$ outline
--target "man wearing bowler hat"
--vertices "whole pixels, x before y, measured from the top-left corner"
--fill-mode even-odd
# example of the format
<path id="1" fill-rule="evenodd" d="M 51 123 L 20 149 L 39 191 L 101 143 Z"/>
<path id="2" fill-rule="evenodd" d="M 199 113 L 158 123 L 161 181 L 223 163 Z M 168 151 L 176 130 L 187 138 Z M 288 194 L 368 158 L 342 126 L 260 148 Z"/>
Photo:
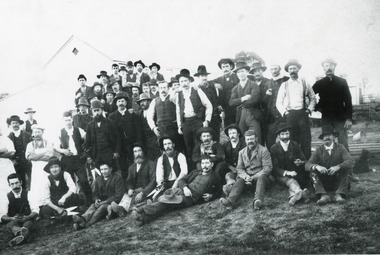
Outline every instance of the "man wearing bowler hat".
<path id="1" fill-rule="evenodd" d="M 240 82 L 236 74 L 232 71 L 235 67 L 234 63 L 231 59 L 227 58 L 222 58 L 218 63 L 219 68 L 223 71 L 223 75 L 214 80 L 215 83 L 221 85 L 223 89 L 222 108 L 223 106 L 225 116 L 224 123 L 225 127 L 235 122 L 236 118 L 236 107 L 229 106 L 229 103 L 231 96 L 232 89 Z"/>
<path id="2" fill-rule="evenodd" d="M 89 110 L 90 105 L 85 97 L 80 97 L 82 98 L 79 98 L 77 105 L 76 105 L 78 113 L 77 114 L 73 116 L 73 126 L 76 127 L 86 130 L 88 123 L 91 122 L 92 118 L 89 114 L 88 110 Z"/>
<path id="3" fill-rule="evenodd" d="M 333 201 L 340 204 L 345 203 L 348 193 L 350 181 L 349 175 L 352 171 L 354 160 L 343 145 L 335 142 L 334 141 L 338 134 L 331 125 L 322 127 L 322 132 L 319 138 L 323 140 L 323 144 L 318 147 L 313 153 L 311 157 L 305 166 L 305 170 L 310 171 L 315 192 L 319 199 L 317 202 L 318 205 L 324 205 L 332 201 L 327 192 L 328 190 L 334 193 Z"/>
<path id="4" fill-rule="evenodd" d="M 120 139 L 121 146 L 120 151 L 120 159 L 119 157 L 120 168 L 123 178 L 127 178 L 127 173 L 128 167 L 132 164 L 133 160 L 133 156 L 132 147 L 135 142 L 141 143 L 141 128 L 139 127 L 137 117 L 134 113 L 130 113 L 127 109 L 127 105 L 128 95 L 124 92 L 119 92 L 114 99 L 118 108 L 117 111 L 110 114 L 109 118 L 116 126 L 118 130 L 118 135 Z"/>
<path id="5" fill-rule="evenodd" d="M 145 83 L 149 82 L 150 78 L 148 74 L 144 73 L 143 70 L 145 68 L 145 64 L 140 60 L 139 60 L 135 62 L 134 61 L 134 66 L 136 70 L 137 79 L 139 80 L 140 84 L 140 86 Z"/>
<path id="6" fill-rule="evenodd" d="M 197 73 L 193 75 L 198 78 L 199 82 L 198 89 L 201 89 L 205 94 L 211 103 L 213 107 L 213 111 L 211 120 L 209 126 L 215 131 L 214 140 L 218 142 L 220 137 L 221 119 L 220 114 L 224 111 L 221 105 L 223 98 L 223 90 L 220 91 L 215 87 L 214 82 L 208 81 L 208 75 L 211 73 L 208 73 L 206 68 L 203 64 L 198 67 Z"/>
<path id="7" fill-rule="evenodd" d="M 304 166 L 306 159 L 297 143 L 289 139 L 290 135 L 290 127 L 285 123 L 280 123 L 278 126 L 276 131 L 279 141 L 273 145 L 270 149 L 273 166 L 273 175 L 279 183 L 288 187 L 289 197 L 289 205 L 292 206 L 303 197 L 305 202 L 309 202 L 309 192 L 307 188 L 309 185 L 309 178 Z"/>
<path id="8" fill-rule="evenodd" d="M 21 129 L 20 126 L 25 122 L 20 119 L 20 117 L 16 115 L 12 115 L 11 117 L 7 119 L 7 124 L 12 130 L 8 136 L 8 137 L 13 143 L 15 149 L 15 153 L 12 159 L 13 164 L 16 172 L 20 178 L 22 182 L 22 186 L 25 190 L 29 186 L 29 182 L 31 175 L 31 171 L 32 165 L 30 161 L 26 159 L 25 154 L 26 148 L 28 143 L 32 142 L 32 135 L 29 133 Z"/>
<path id="9" fill-rule="evenodd" d="M 309 116 L 314 109 L 316 102 L 316 98 L 313 90 L 306 80 L 298 76 L 298 73 L 302 66 L 298 61 L 293 59 L 294 60 L 289 60 L 284 69 L 290 74 L 290 79 L 281 85 L 277 96 L 276 104 L 276 108 L 285 119 L 287 124 L 291 127 L 290 140 L 299 143 L 306 159 L 309 159 L 311 154 L 311 133 L 309 120 Z"/>
<path id="10" fill-rule="evenodd" d="M 102 86 L 102 90 L 103 89 L 105 90 L 109 85 L 109 78 L 110 78 L 106 71 L 102 70 L 97 76 L 98 80 L 99 78 L 99 82 Z"/>
<path id="11" fill-rule="evenodd" d="M 232 106 L 237 107 L 236 116 L 236 122 L 239 126 L 242 132 L 245 133 L 245 131 L 250 129 L 255 131 L 257 134 L 260 143 L 261 140 L 261 126 L 260 121 L 262 118 L 262 114 L 260 106 L 261 99 L 260 98 L 260 87 L 248 78 L 248 74 L 250 67 L 244 62 L 237 62 L 234 72 L 236 73 L 240 81 L 239 84 L 232 89 L 231 96 L 229 104 Z"/>
<path id="12" fill-rule="evenodd" d="M 87 99 L 89 95 L 92 91 L 91 87 L 86 85 L 87 79 L 84 74 L 80 74 L 77 79 L 80 86 L 80 87 L 75 93 L 75 104 L 77 104 L 79 99 L 79 98 L 84 97 Z"/>
<path id="13" fill-rule="evenodd" d="M 119 131 L 114 122 L 110 119 L 106 119 L 103 115 L 103 106 L 101 102 L 97 100 L 91 102 L 91 107 L 93 114 L 94 118 L 88 125 L 86 131 L 86 138 L 84 143 L 84 147 L 87 155 L 87 164 L 94 164 L 98 166 L 100 161 L 106 162 L 109 166 L 113 166 L 113 161 L 120 157 L 121 144 L 121 140 Z"/>
<path id="14" fill-rule="evenodd" d="M 26 109 L 25 114 L 28 115 L 28 119 L 25 122 L 24 130 L 29 133 L 32 134 L 32 125 L 37 124 L 37 120 L 34 119 L 34 114 L 37 112 L 32 108 L 30 107 Z"/>
<path id="15" fill-rule="evenodd" d="M 132 213 L 133 216 L 139 225 L 146 224 L 158 217 L 164 212 L 180 208 L 184 208 L 210 201 L 219 197 L 221 193 L 221 186 L 220 177 L 212 170 L 213 166 L 213 162 L 210 156 L 204 155 L 201 160 L 201 170 L 194 170 L 188 175 L 180 179 L 178 184 L 178 188 L 172 188 L 167 190 L 163 195 L 158 198 L 158 201 L 140 208 L 135 209 Z"/>
<path id="16" fill-rule="evenodd" d="M 152 79 L 156 79 L 158 81 L 165 81 L 165 79 L 163 75 L 157 72 L 160 70 L 160 65 L 156 63 L 152 63 L 149 67 L 150 71 L 151 71 L 150 78 Z"/>
<path id="17" fill-rule="evenodd" d="M 347 130 L 351 128 L 352 124 L 352 103 L 351 94 L 346 80 L 335 75 L 335 70 L 337 63 L 332 59 L 327 59 L 322 62 L 322 66 L 325 73 L 326 77 L 317 81 L 313 86 L 314 93 L 319 94 L 320 99 L 315 109 L 322 113 L 322 125 L 331 125 L 338 134 L 338 142 L 343 145 L 349 151 Z"/>
<path id="18" fill-rule="evenodd" d="M 176 116 L 178 128 L 178 133 L 183 135 L 187 153 L 186 153 L 188 158 L 191 158 L 195 143 L 198 141 L 198 137 L 196 137 L 196 131 L 200 128 L 209 126 L 212 116 L 213 108 L 211 103 L 205 94 L 201 89 L 195 89 L 189 83 L 195 80 L 190 76 L 190 72 L 186 69 L 182 69 L 178 75 L 176 75 L 176 79 L 179 81 L 181 89 L 177 96 L 176 107 Z"/>

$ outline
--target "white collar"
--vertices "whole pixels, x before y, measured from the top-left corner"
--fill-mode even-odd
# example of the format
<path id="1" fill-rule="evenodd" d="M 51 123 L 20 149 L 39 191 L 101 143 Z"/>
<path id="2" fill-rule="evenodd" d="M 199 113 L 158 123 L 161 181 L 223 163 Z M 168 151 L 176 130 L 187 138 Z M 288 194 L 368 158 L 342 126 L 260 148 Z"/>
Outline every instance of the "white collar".
<path id="1" fill-rule="evenodd" d="M 330 150 L 331 152 L 334 146 L 334 143 L 332 143 L 331 146 L 327 147 L 328 146 L 324 145 L 325 150 L 328 151 Z"/>
<path id="2" fill-rule="evenodd" d="M 13 132 L 15 136 L 15 137 L 19 137 L 21 133 L 21 129 L 17 130 L 19 131 L 13 131 Z"/>
<path id="3" fill-rule="evenodd" d="M 118 108 L 118 112 L 122 115 L 124 115 L 127 109 L 125 107 L 124 111 L 120 111 Z"/>
<path id="4" fill-rule="evenodd" d="M 16 198 L 20 198 L 22 193 L 22 186 L 21 189 L 19 193 L 16 193 L 12 190 L 11 190 L 15 197 Z"/>
<path id="5" fill-rule="evenodd" d="M 280 144 L 284 150 L 285 151 L 289 150 L 288 149 L 289 143 L 290 145 L 290 141 L 289 139 L 287 143 L 284 143 L 284 142 L 280 140 Z"/>

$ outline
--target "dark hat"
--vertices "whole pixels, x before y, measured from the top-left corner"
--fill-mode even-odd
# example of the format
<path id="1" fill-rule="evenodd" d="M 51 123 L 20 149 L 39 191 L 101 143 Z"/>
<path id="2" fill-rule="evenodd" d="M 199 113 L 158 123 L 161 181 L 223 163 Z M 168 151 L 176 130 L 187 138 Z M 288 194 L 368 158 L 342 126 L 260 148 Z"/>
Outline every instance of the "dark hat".
<path id="1" fill-rule="evenodd" d="M 102 72 L 101 70 L 99 75 L 97 75 L 97 78 L 100 78 L 102 76 L 106 76 L 108 79 L 109 77 L 106 71 L 102 70 Z"/>
<path id="2" fill-rule="evenodd" d="M 87 79 L 84 74 L 80 74 L 77 79 L 78 80 L 82 78 L 86 80 L 87 82 Z"/>
<path id="3" fill-rule="evenodd" d="M 102 101 L 96 100 L 95 100 L 91 102 L 91 109 L 100 109 L 104 107 L 102 103 L 100 102 Z"/>
<path id="4" fill-rule="evenodd" d="M 128 67 L 133 67 L 133 62 L 132 61 L 128 61 L 127 64 Z"/>
<path id="5" fill-rule="evenodd" d="M 257 132 L 254 130 L 248 129 L 250 130 L 247 130 L 244 134 L 244 136 L 253 136 L 253 135 L 257 136 Z"/>
<path id="6" fill-rule="evenodd" d="M 149 96 L 148 94 L 144 93 L 143 93 L 139 95 L 139 100 L 138 98 L 137 103 L 140 103 L 142 101 L 147 100 L 151 101 L 152 100 Z"/>
<path id="7" fill-rule="evenodd" d="M 189 79 L 191 83 L 192 81 L 193 83 L 194 79 L 191 75 L 190 77 L 190 71 L 187 69 L 181 69 L 180 72 L 180 74 L 178 74 L 174 77 L 178 80 L 181 78 L 179 77 L 184 77 Z"/>
<path id="8" fill-rule="evenodd" d="M 259 69 L 263 70 L 263 72 L 268 68 L 260 62 L 256 62 L 252 65 L 250 73 L 253 73 L 255 69 Z"/>
<path id="9" fill-rule="evenodd" d="M 294 65 L 296 65 L 300 70 L 302 67 L 302 65 L 297 61 L 299 60 L 294 59 L 290 59 L 292 60 L 289 60 L 287 64 L 286 64 L 284 68 L 287 73 L 288 71 L 289 66 Z"/>
<path id="10" fill-rule="evenodd" d="M 167 135 L 165 135 L 161 137 L 158 142 L 159 142 L 159 146 L 162 151 L 164 151 L 163 141 L 166 139 L 170 139 L 173 143 L 175 143 L 174 139 L 171 137 Z"/>
<path id="11" fill-rule="evenodd" d="M 106 92 L 103 93 L 103 99 L 106 100 L 106 98 L 107 94 L 111 94 L 110 93 L 114 95 L 114 98 L 116 94 L 117 93 L 113 92 L 112 88 L 107 88 Z"/>
<path id="12" fill-rule="evenodd" d="M 139 60 L 135 62 L 134 61 L 134 65 L 136 68 L 137 64 L 141 64 L 143 68 L 145 68 L 145 64 L 140 60 Z"/>
<path id="13" fill-rule="evenodd" d="M 99 100 L 98 96 L 93 92 L 90 92 L 87 98 L 88 101 L 91 101 L 91 99 L 96 98 Z"/>
<path id="14" fill-rule="evenodd" d="M 236 67 L 235 70 L 232 71 L 236 73 L 238 70 L 245 69 L 248 71 L 250 70 L 250 68 L 246 63 L 246 62 L 241 61 L 236 63 Z"/>
<path id="15" fill-rule="evenodd" d="M 231 124 L 224 129 L 224 131 L 228 138 L 228 133 L 229 129 L 236 129 L 239 135 L 240 138 L 242 135 L 240 128 L 237 124 L 233 123 L 234 124 Z"/>
<path id="16" fill-rule="evenodd" d="M 140 86 L 135 83 L 135 84 L 130 87 L 133 88 L 137 88 L 139 91 L 140 94 L 141 90 Z"/>
<path id="17" fill-rule="evenodd" d="M 181 189 L 177 188 L 173 189 L 171 188 L 167 190 L 166 190 L 163 195 L 158 198 L 158 202 L 166 204 L 179 204 L 182 202 L 183 198 L 181 193 L 182 193 Z"/>
<path id="18" fill-rule="evenodd" d="M 277 126 L 276 133 L 277 135 L 282 132 L 288 130 L 292 129 L 291 128 L 291 126 L 286 123 L 281 123 Z"/>
<path id="19" fill-rule="evenodd" d="M 24 122 L 24 121 L 20 119 L 21 118 L 17 115 L 13 115 L 9 118 L 7 118 L 6 122 L 9 126 L 10 125 L 12 121 L 17 121 L 21 126 Z"/>
<path id="20" fill-rule="evenodd" d="M 334 131 L 334 129 L 331 125 L 327 125 L 322 127 L 322 132 L 320 136 L 317 138 L 322 139 L 323 139 L 324 135 L 331 134 L 335 135 L 333 136 L 338 136 L 338 132 Z"/>
<path id="21" fill-rule="evenodd" d="M 86 97 L 80 97 L 76 106 L 79 107 L 80 105 L 84 105 L 85 106 L 90 107 L 90 103 L 89 105 L 87 98 L 86 100 Z"/>
<path id="22" fill-rule="evenodd" d="M 145 151 L 145 147 L 140 143 L 134 143 L 132 147 L 132 149 L 136 147 L 140 147 L 144 153 Z"/>
<path id="23" fill-rule="evenodd" d="M 176 77 L 171 77 L 170 82 L 168 84 L 170 88 L 173 84 L 174 83 L 178 83 L 179 82 L 177 78 L 176 80 Z"/>
<path id="24" fill-rule="evenodd" d="M 103 87 L 103 84 L 99 82 L 94 82 L 93 87 L 92 85 L 93 90 L 95 86 L 99 86 Z"/>
<path id="25" fill-rule="evenodd" d="M 43 168 L 45 172 L 46 172 L 50 174 L 50 167 L 53 165 L 59 165 L 61 167 L 61 171 L 63 171 L 63 169 L 62 169 L 64 165 L 63 164 L 57 157 L 54 157 L 50 158 L 46 166 Z"/>
<path id="26" fill-rule="evenodd" d="M 29 113 L 36 113 L 36 111 L 32 108 L 30 107 L 26 109 L 24 113 L 26 114 Z"/>
<path id="27" fill-rule="evenodd" d="M 222 58 L 222 59 L 218 61 L 218 65 L 221 70 L 221 65 L 224 64 L 229 64 L 231 66 L 231 70 L 233 70 L 235 68 L 235 64 L 234 63 L 231 59 L 227 58 Z"/>
<path id="28" fill-rule="evenodd" d="M 119 69 L 119 72 L 123 71 L 128 72 L 128 71 L 125 66 L 121 66 Z"/>
<path id="29" fill-rule="evenodd" d="M 206 132 L 210 133 L 213 138 L 214 136 L 214 130 L 210 127 L 203 127 L 199 128 L 196 132 L 196 136 L 199 140 L 202 133 L 206 133 Z"/>
<path id="30" fill-rule="evenodd" d="M 200 65 L 199 67 L 198 65 L 197 73 L 194 74 L 195 78 L 196 77 L 200 75 L 208 75 L 211 73 L 208 73 L 205 65 Z"/>
<path id="31" fill-rule="evenodd" d="M 117 93 L 114 99 L 115 103 L 118 99 L 124 98 L 126 101 L 130 101 L 128 100 L 130 99 L 128 94 L 125 92 L 121 92 Z"/>
<path id="32" fill-rule="evenodd" d="M 160 69 L 160 65 L 156 63 L 152 63 L 149 67 L 149 69 L 152 69 L 152 67 L 156 66 L 159 71 Z"/>
<path id="33" fill-rule="evenodd" d="M 148 82 L 149 86 L 158 86 L 158 81 L 156 79 L 152 79 Z"/>
<path id="34" fill-rule="evenodd" d="M 112 64 L 112 67 L 118 67 L 120 66 L 116 63 Z"/>
<path id="35" fill-rule="evenodd" d="M 333 59 L 329 58 L 324 60 L 321 62 L 322 67 L 324 63 L 330 63 L 334 65 L 335 67 L 337 64 L 337 62 Z"/>

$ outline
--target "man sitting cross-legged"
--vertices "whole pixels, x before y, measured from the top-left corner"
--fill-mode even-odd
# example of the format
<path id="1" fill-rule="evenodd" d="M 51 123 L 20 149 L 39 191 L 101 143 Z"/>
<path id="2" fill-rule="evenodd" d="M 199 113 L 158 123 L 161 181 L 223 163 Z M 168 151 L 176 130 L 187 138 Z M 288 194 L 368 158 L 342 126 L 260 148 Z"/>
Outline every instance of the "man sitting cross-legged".
<path id="1" fill-rule="evenodd" d="M 204 155 L 201 160 L 201 170 L 194 170 L 188 175 L 179 180 L 178 188 L 172 188 L 165 191 L 164 195 L 158 198 L 158 201 L 140 208 L 135 209 L 132 213 L 139 225 L 145 224 L 160 216 L 165 212 L 176 209 L 189 207 L 203 202 L 207 202 L 216 198 L 221 194 L 221 183 L 219 175 L 212 171 L 213 162 L 210 156 Z"/>

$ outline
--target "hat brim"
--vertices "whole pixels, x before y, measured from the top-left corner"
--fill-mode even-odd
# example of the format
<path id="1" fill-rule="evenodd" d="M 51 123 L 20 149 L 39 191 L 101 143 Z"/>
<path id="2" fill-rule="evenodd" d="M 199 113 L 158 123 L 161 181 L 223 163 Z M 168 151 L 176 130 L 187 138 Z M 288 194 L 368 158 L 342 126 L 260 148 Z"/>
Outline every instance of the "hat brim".
<path id="1" fill-rule="evenodd" d="M 219 68 L 222 69 L 221 66 L 223 63 L 226 63 L 230 65 L 231 66 L 231 70 L 233 70 L 235 67 L 235 65 L 233 61 L 231 60 L 221 59 L 218 63 Z"/>
<path id="2" fill-rule="evenodd" d="M 235 124 L 232 124 L 228 126 L 224 129 L 224 131 L 227 137 L 229 137 L 228 134 L 229 129 L 236 129 L 238 131 L 240 139 L 243 135 L 241 131 L 239 126 Z"/>
<path id="3" fill-rule="evenodd" d="M 182 77 L 184 77 L 190 80 L 190 82 L 194 82 L 194 78 L 192 76 L 188 75 L 187 75 L 180 74 L 176 75 L 176 79 L 178 80 L 179 83 L 179 79 Z"/>
<path id="4" fill-rule="evenodd" d="M 109 76 L 107 75 L 97 75 L 98 80 L 101 76 L 103 76 L 107 77 L 108 80 Z"/>
<path id="5" fill-rule="evenodd" d="M 61 161 L 57 160 L 53 160 L 55 161 L 48 162 L 46 166 L 42 169 L 49 174 L 50 174 L 50 168 L 51 166 L 56 164 L 60 166 L 61 167 L 61 171 L 63 171 L 64 165 Z"/>
<path id="6" fill-rule="evenodd" d="M 36 111 L 26 111 L 24 112 L 25 114 L 30 113 L 36 113 Z"/>
<path id="7" fill-rule="evenodd" d="M 259 69 L 263 70 L 264 73 L 267 69 L 267 67 L 257 67 L 252 69 L 251 68 L 250 73 L 253 74 L 254 70 Z"/>
<path id="8" fill-rule="evenodd" d="M 195 73 L 194 76 L 197 77 L 201 75 L 208 75 L 211 73 L 205 72 L 203 73 Z"/>
<path id="9" fill-rule="evenodd" d="M 280 129 L 276 130 L 276 135 L 277 135 L 282 132 L 286 130 L 291 130 L 292 129 L 291 126 L 287 126 L 285 127 L 284 127 Z"/>
<path id="10" fill-rule="evenodd" d="M 242 69 L 246 69 L 248 73 L 250 71 L 250 67 L 247 65 L 248 66 L 243 66 L 238 68 L 233 71 L 234 73 L 238 73 L 236 72 Z"/>
<path id="11" fill-rule="evenodd" d="M 151 68 L 155 66 L 156 67 L 157 67 L 158 72 L 160 69 L 160 65 L 151 65 L 150 64 L 149 69 L 153 69 Z"/>
<path id="12" fill-rule="evenodd" d="M 8 118 L 6 122 L 7 122 L 8 125 L 10 125 L 12 121 L 17 121 L 19 124 L 20 125 L 24 124 L 24 121 L 20 119 L 21 120 L 14 120 L 13 118 L 13 120 L 9 118 Z"/>
<path id="13" fill-rule="evenodd" d="M 210 127 L 203 127 L 199 129 L 198 129 L 196 133 L 196 136 L 199 140 L 201 135 L 201 134 L 207 132 L 209 132 L 212 136 L 214 139 L 215 135 L 215 131 Z"/>
<path id="14" fill-rule="evenodd" d="M 338 135 L 338 132 L 337 132 L 333 131 L 335 132 L 330 132 L 322 133 L 318 138 L 321 140 L 323 140 L 323 137 L 326 135 L 332 134 L 333 135 L 336 137 L 338 137 L 339 133 Z"/>
<path id="15" fill-rule="evenodd" d="M 291 62 L 292 63 L 287 63 L 284 68 L 287 73 L 288 71 L 289 66 L 294 65 L 298 67 L 300 70 L 302 67 L 303 66 L 299 63 Z"/>
<path id="16" fill-rule="evenodd" d="M 91 107 L 90 106 L 90 104 L 77 104 L 76 107 L 83 106 Z"/>

